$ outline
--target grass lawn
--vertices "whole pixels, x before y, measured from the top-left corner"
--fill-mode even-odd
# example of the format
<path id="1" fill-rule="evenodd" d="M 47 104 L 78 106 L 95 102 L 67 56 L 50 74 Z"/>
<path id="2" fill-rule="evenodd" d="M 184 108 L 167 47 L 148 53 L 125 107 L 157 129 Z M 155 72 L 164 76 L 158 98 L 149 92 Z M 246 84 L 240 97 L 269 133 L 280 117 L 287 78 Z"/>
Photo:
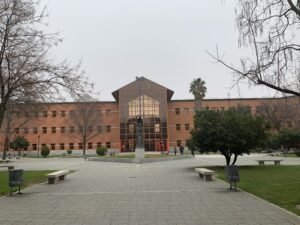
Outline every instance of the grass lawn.
<path id="1" fill-rule="evenodd" d="M 240 178 L 240 182 L 238 183 L 238 187 L 243 190 L 253 194 L 268 201 L 288 210 L 300 215 L 300 210 L 296 208 L 296 205 L 300 205 L 300 166 L 284 166 L 243 166 L 239 167 Z M 216 171 L 218 178 L 225 181 L 224 167 L 211 167 L 212 170 Z"/>
<path id="2" fill-rule="evenodd" d="M 24 183 L 21 187 L 22 189 L 31 185 L 44 182 L 47 181 L 46 174 L 53 172 L 54 171 L 24 171 L 24 175 L 23 180 L 24 178 Z M 6 195 L 6 194 L 10 193 L 10 189 L 8 185 L 8 171 L 0 171 L 0 196 Z M 17 186 L 15 189 L 17 190 Z"/>

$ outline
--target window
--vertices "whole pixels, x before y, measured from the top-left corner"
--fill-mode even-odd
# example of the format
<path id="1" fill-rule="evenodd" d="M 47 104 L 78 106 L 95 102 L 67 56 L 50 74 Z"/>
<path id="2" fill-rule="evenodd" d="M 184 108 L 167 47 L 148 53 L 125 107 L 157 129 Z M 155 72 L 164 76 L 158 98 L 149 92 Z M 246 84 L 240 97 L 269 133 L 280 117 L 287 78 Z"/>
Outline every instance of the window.
<path id="1" fill-rule="evenodd" d="M 102 126 L 97 126 L 97 132 L 100 133 L 102 132 Z"/>
<path id="2" fill-rule="evenodd" d="M 129 134 L 133 134 L 134 132 L 134 124 L 130 123 L 128 128 Z"/>
<path id="3" fill-rule="evenodd" d="M 106 132 L 111 132 L 111 127 L 112 126 L 108 125 L 106 127 Z"/>
<path id="4" fill-rule="evenodd" d="M 111 114 L 111 109 L 106 109 L 106 116 L 112 115 Z"/>
<path id="5" fill-rule="evenodd" d="M 66 112 L 65 111 L 61 111 L 61 116 L 64 117 L 66 116 Z"/>
<path id="6" fill-rule="evenodd" d="M 185 130 L 190 130 L 190 124 L 185 124 Z"/>
<path id="7" fill-rule="evenodd" d="M 47 127 L 42 127 L 42 131 L 45 135 L 47 132 Z"/>
<path id="8" fill-rule="evenodd" d="M 106 142 L 106 148 L 111 148 L 111 142 Z"/>
<path id="9" fill-rule="evenodd" d="M 42 148 L 48 146 L 45 144 L 41 144 Z"/>
<path id="10" fill-rule="evenodd" d="M 24 133 L 27 134 L 28 134 L 29 130 L 28 128 L 24 128 Z"/>
<path id="11" fill-rule="evenodd" d="M 177 146 L 181 146 L 181 140 L 177 140 L 177 142 L 176 140 Z"/>
<path id="12" fill-rule="evenodd" d="M 61 127 L 60 131 L 61 129 L 61 133 L 65 133 L 65 127 Z"/>
<path id="13" fill-rule="evenodd" d="M 51 144 L 51 150 L 55 150 L 55 144 Z"/>
<path id="14" fill-rule="evenodd" d="M 38 128 L 34 127 L 36 128 L 33 128 L 33 133 L 36 134 L 38 133 Z"/>
<path id="15" fill-rule="evenodd" d="M 160 131 L 160 125 L 161 124 L 157 123 L 155 125 L 155 133 L 159 133 Z"/>
<path id="16" fill-rule="evenodd" d="M 92 149 L 93 144 L 92 143 L 88 143 L 88 149 Z"/>
<path id="17" fill-rule="evenodd" d="M 72 150 L 74 149 L 74 143 L 69 143 L 69 149 Z"/>
<path id="18" fill-rule="evenodd" d="M 180 108 L 175 108 L 175 112 L 177 116 L 178 115 L 180 114 Z"/>
<path id="19" fill-rule="evenodd" d="M 48 116 L 47 111 L 43 111 L 43 117 L 47 117 Z"/>
<path id="20" fill-rule="evenodd" d="M 131 118 L 135 118 L 140 115 L 143 115 L 143 117 L 159 117 L 160 112 L 159 108 L 160 102 L 148 96 L 144 95 L 141 96 L 136 98 L 132 100 L 127 103 L 128 105 L 128 109 L 129 117 Z"/>
<path id="21" fill-rule="evenodd" d="M 78 144 L 79 148 L 79 149 L 83 149 L 83 144 L 81 143 Z"/>
<path id="22" fill-rule="evenodd" d="M 15 134 L 19 134 L 19 128 L 15 128 Z"/>
<path id="23" fill-rule="evenodd" d="M 97 142 L 97 148 L 98 148 L 102 147 L 102 143 L 101 142 Z"/>
<path id="24" fill-rule="evenodd" d="M 176 129 L 177 131 L 181 130 L 181 125 L 180 124 L 176 124 Z"/>
<path id="25" fill-rule="evenodd" d="M 56 133 L 56 127 L 52 127 L 51 129 L 52 133 Z"/>
<path id="26" fill-rule="evenodd" d="M 65 149 L 65 147 L 64 143 L 61 143 L 60 145 L 60 149 L 63 150 Z"/>
<path id="27" fill-rule="evenodd" d="M 32 144 L 32 150 L 37 150 L 37 144 Z"/>
<path id="28" fill-rule="evenodd" d="M 56 117 L 57 113 L 56 111 L 52 111 L 52 117 Z"/>
<path id="29" fill-rule="evenodd" d="M 74 133 L 75 131 L 75 129 L 73 125 L 71 128 L 70 126 L 70 133 Z"/>

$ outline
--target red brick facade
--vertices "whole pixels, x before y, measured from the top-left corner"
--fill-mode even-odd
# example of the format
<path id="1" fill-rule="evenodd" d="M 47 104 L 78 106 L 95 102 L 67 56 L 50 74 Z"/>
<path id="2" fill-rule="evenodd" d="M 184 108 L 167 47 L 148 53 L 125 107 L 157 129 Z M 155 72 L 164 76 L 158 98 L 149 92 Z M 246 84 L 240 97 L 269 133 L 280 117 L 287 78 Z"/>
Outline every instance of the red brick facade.
<path id="1" fill-rule="evenodd" d="M 46 105 L 46 107 L 34 118 L 21 127 L 16 127 L 11 138 L 18 135 L 25 136 L 31 144 L 28 150 L 36 150 L 46 143 L 52 150 L 82 149 L 82 142 L 80 138 L 76 133 L 76 130 L 69 117 L 69 113 L 76 108 L 76 103 L 52 103 Z M 164 151 L 175 146 L 181 145 L 186 146 L 186 141 L 190 136 L 190 132 L 193 128 L 194 102 L 192 99 L 188 100 L 171 100 L 172 93 L 167 89 L 169 92 L 165 95 L 169 95 L 167 103 L 167 136 Z M 115 149 L 123 151 L 124 147 L 120 140 L 120 108 L 118 99 L 114 102 L 96 102 L 97 107 L 101 120 L 101 124 L 94 124 L 92 128 L 95 133 L 95 137 L 88 141 L 87 149 L 95 149 L 100 146 L 105 146 L 111 149 Z M 263 103 L 272 101 L 275 99 L 265 99 L 253 98 L 251 99 L 205 99 L 202 103 L 202 107 L 214 110 L 223 110 L 240 105 L 249 106 L 253 114 L 259 113 L 260 108 Z M 3 132 L 0 141 L 3 150 L 4 136 Z M 285 98 L 280 101 L 286 101 Z"/>

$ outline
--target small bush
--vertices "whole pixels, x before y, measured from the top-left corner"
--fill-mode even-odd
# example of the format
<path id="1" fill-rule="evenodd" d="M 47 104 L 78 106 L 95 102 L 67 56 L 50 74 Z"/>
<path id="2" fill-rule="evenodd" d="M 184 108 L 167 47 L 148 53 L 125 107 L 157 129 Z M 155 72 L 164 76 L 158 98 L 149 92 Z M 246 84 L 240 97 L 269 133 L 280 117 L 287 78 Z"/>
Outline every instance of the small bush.
<path id="1" fill-rule="evenodd" d="M 46 145 L 42 147 L 41 151 L 41 155 L 45 158 L 50 154 L 50 150 L 48 146 Z"/>
<path id="2" fill-rule="evenodd" d="M 96 149 L 96 151 L 97 155 L 101 156 L 105 156 L 107 152 L 107 148 L 105 147 L 100 147 Z"/>
<path id="3" fill-rule="evenodd" d="M 68 151 L 67 149 L 67 154 L 70 155 L 72 154 L 72 150 L 70 148 Z"/>
<path id="4" fill-rule="evenodd" d="M 296 149 L 298 150 L 295 150 L 295 153 L 297 157 L 300 157 L 300 149 Z"/>

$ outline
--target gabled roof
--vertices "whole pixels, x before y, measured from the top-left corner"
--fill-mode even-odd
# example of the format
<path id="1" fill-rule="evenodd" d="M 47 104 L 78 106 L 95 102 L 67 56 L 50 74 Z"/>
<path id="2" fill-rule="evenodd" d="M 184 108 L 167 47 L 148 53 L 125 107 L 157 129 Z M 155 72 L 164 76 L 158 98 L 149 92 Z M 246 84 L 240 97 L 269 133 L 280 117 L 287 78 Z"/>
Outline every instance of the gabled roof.
<path id="1" fill-rule="evenodd" d="M 163 89 L 166 89 L 167 93 L 167 100 L 170 101 L 174 93 L 175 92 L 165 87 L 150 80 L 144 77 L 137 77 L 136 80 L 124 86 L 113 92 L 112 93 L 113 97 L 117 100 L 115 101 L 119 101 L 119 91 L 122 89 L 127 87 L 128 86 L 134 85 L 135 83 L 139 82 L 140 79 L 142 79 L 157 86 L 159 86 Z"/>

